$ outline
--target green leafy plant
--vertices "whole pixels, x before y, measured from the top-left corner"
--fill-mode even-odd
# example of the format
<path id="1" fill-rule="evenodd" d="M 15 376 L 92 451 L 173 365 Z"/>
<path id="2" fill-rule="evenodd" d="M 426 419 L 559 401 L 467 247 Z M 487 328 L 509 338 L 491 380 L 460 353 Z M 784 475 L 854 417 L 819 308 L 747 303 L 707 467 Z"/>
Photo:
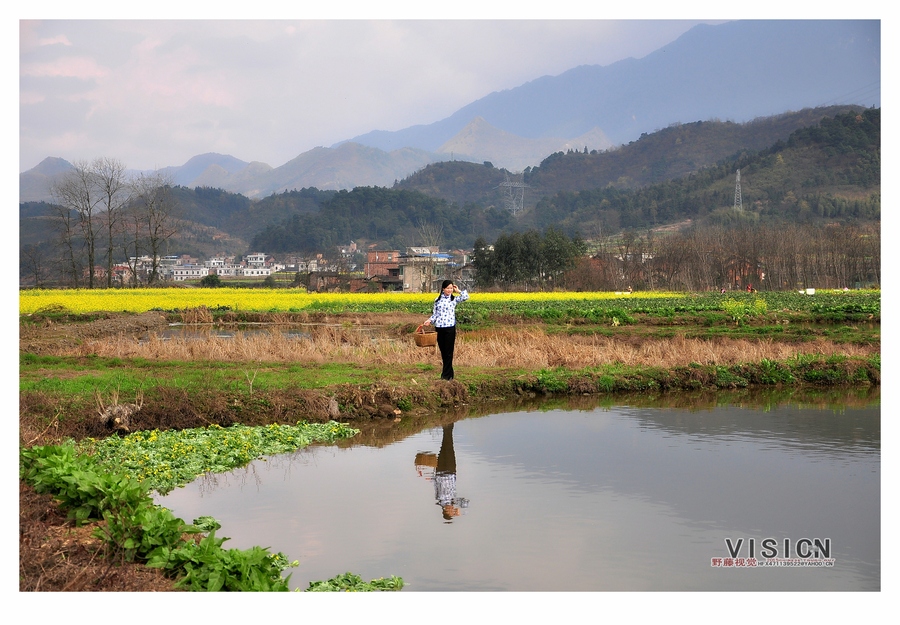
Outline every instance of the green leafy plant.
<path id="1" fill-rule="evenodd" d="M 747 317 L 755 317 L 765 315 L 768 309 L 768 304 L 764 299 L 756 298 L 751 302 L 730 298 L 722 301 L 721 306 L 724 311 L 728 313 L 737 324 L 741 326 Z"/>
<path id="2" fill-rule="evenodd" d="M 716 366 L 715 369 L 716 376 L 715 383 L 719 388 L 743 388 L 748 386 L 748 382 L 746 378 L 736 374 L 729 368 L 722 366 Z"/>
<path id="3" fill-rule="evenodd" d="M 120 469 L 149 488 L 162 494 L 193 481 L 198 476 L 208 472 L 225 472 L 243 466 L 260 457 L 290 452 L 315 442 L 330 442 L 355 435 L 359 431 L 346 425 L 332 421 L 324 424 L 312 424 L 301 422 L 295 425 L 273 424 L 255 427 L 240 425 L 224 428 L 215 425 L 204 428 L 160 431 L 156 430 L 135 432 L 124 437 L 110 437 L 102 440 L 86 439 L 79 443 L 78 450 L 93 455 L 101 465 Z"/>
<path id="4" fill-rule="evenodd" d="M 177 585 L 193 590 L 249 590 L 258 591 L 287 590 L 289 577 L 283 579 L 282 571 L 298 563 L 289 563 L 282 553 L 273 554 L 259 547 L 243 550 L 225 550 L 220 546 L 227 538 L 215 538 L 215 528 L 198 542 L 185 540 L 183 536 L 201 532 L 198 527 L 187 525 L 167 509 L 155 505 L 146 488 L 134 480 L 100 465 L 95 459 L 75 452 L 71 444 L 59 446 L 43 446 L 20 450 L 20 477 L 33 485 L 36 491 L 53 494 L 70 512 L 70 517 L 82 522 L 102 516 L 106 523 L 95 530 L 95 535 L 104 540 L 128 561 L 145 561 L 147 565 L 164 569 L 178 580 Z"/>
<path id="5" fill-rule="evenodd" d="M 777 384 L 782 383 L 789 384 L 794 382 L 794 377 L 789 368 L 781 363 L 763 358 L 759 364 L 759 382 L 765 384 Z"/>
<path id="6" fill-rule="evenodd" d="M 208 532 L 220 529 L 221 525 L 214 517 L 208 516 L 202 516 L 193 520 L 193 526 L 203 532 Z"/>
<path id="7" fill-rule="evenodd" d="M 554 370 L 542 369 L 536 373 L 537 380 L 539 389 L 544 392 L 565 392 L 568 387 L 568 372 L 563 370 Z"/>
<path id="8" fill-rule="evenodd" d="M 265 548 L 225 549 L 221 545 L 228 539 L 215 536 L 220 524 L 212 517 L 200 517 L 190 526 L 169 510 L 154 504 L 146 486 L 90 456 L 77 453 L 72 443 L 58 446 L 43 446 L 20 449 L 20 478 L 33 485 L 36 492 L 53 494 L 69 512 L 69 516 L 79 522 L 103 519 L 105 523 L 97 526 L 93 534 L 106 542 L 126 561 L 143 561 L 149 566 L 163 569 L 176 580 L 176 586 L 194 591 L 287 591 L 290 578 L 282 576 L 285 569 L 299 565 L 297 561 L 289 562 L 282 552 L 272 553 Z M 402 588 L 402 579 L 394 577 L 366 582 L 349 573 L 338 581 L 331 580 L 318 590 L 398 590 Z M 207 531 L 198 541 L 185 538 Z"/>
<path id="9" fill-rule="evenodd" d="M 214 529 L 198 542 L 184 542 L 176 548 L 159 549 L 148 562 L 148 566 L 161 568 L 181 574 L 175 586 L 193 591 L 287 591 L 290 575 L 283 579 L 282 572 L 289 566 L 297 566 L 296 562 L 289 564 L 281 552 L 273 554 L 261 547 L 252 547 L 245 550 L 221 548 L 227 538 L 217 538 Z"/>
<path id="10" fill-rule="evenodd" d="M 766 314 L 768 310 L 768 306 L 767 302 L 763 299 L 759 298 L 755 298 L 750 307 L 750 314 L 754 316 L 761 316 Z"/>
<path id="11" fill-rule="evenodd" d="M 382 591 L 398 591 L 403 588 L 404 582 L 402 578 L 394 576 L 387 578 L 380 578 L 365 582 L 359 575 L 349 572 L 334 577 L 329 580 L 310 582 L 307 592 L 359 592 Z"/>
<path id="12" fill-rule="evenodd" d="M 195 533 L 199 531 L 186 525 L 183 520 L 174 516 L 168 509 L 157 507 L 148 500 L 145 504 L 134 507 L 122 505 L 103 511 L 103 517 L 106 523 L 95 530 L 94 535 L 106 541 L 121 550 L 126 561 L 146 561 L 156 554 L 182 542 L 182 536 L 186 533 Z"/>
<path id="13" fill-rule="evenodd" d="M 68 512 L 68 517 L 79 523 L 89 520 L 102 518 L 104 512 L 122 504 L 135 508 L 152 500 L 138 482 L 127 478 L 119 473 L 106 471 L 92 458 L 77 454 L 72 444 L 58 446 L 41 446 L 20 450 L 20 478 L 32 484 L 37 492 L 52 494 Z"/>

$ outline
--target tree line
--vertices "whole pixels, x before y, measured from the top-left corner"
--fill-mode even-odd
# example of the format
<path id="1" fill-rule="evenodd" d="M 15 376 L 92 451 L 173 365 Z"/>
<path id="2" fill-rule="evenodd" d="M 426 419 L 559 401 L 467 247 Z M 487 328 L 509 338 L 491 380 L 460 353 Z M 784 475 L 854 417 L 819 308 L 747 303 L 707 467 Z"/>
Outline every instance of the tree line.
<path id="1" fill-rule="evenodd" d="M 788 224 L 760 224 L 747 219 L 727 224 L 703 225 L 664 235 L 649 231 L 643 234 L 629 231 L 614 239 L 607 240 L 589 255 L 579 259 L 575 267 L 566 273 L 562 281 L 565 287 L 574 290 L 597 290 L 658 289 L 695 292 L 711 290 L 751 289 L 777 291 L 810 288 L 835 289 L 880 286 L 880 223 L 830 224 L 826 226 L 800 223 Z"/>
<path id="2" fill-rule="evenodd" d="M 350 191 L 341 190 L 323 199 L 316 210 L 295 213 L 288 218 L 266 227 L 253 236 L 251 247 L 275 253 L 325 251 L 354 240 L 384 241 L 388 246 L 399 249 L 411 246 L 437 244 L 449 248 L 467 248 L 478 234 L 495 235 L 510 224 L 512 219 L 507 210 L 490 207 L 485 208 L 469 204 L 462 207 L 417 191 L 376 187 L 358 187 Z M 428 242 L 422 240 L 421 231 L 428 227 L 437 229 L 441 234 L 440 241 Z"/>
<path id="3" fill-rule="evenodd" d="M 726 289 L 779 291 L 810 288 L 833 289 L 880 286 L 880 224 L 830 224 L 824 227 L 810 224 L 761 224 L 747 218 L 726 224 L 706 224 L 663 235 L 650 230 L 642 234 L 632 230 L 594 245 L 589 252 L 584 241 L 568 237 L 557 229 L 548 228 L 543 235 L 536 230 L 502 235 L 492 244 L 480 238 L 476 241 L 473 256 L 476 286 L 482 289 L 525 290 L 623 291 L 630 290 L 667 290 L 693 292 Z"/>
<path id="4" fill-rule="evenodd" d="M 475 241 L 472 260 L 475 270 L 475 283 L 480 288 L 501 288 L 505 290 L 530 290 L 564 286 L 563 277 L 566 272 L 574 267 L 577 259 L 585 253 L 586 247 L 584 242 L 576 238 L 570 238 L 551 226 L 542 234 L 535 230 L 500 235 L 491 246 L 481 236 Z"/>
<path id="5" fill-rule="evenodd" d="M 160 261 L 165 243 L 177 233 L 179 228 L 178 205 L 168 180 L 158 172 L 127 176 L 125 165 L 117 159 L 101 157 L 92 160 L 75 161 L 71 170 L 52 183 L 50 192 L 55 201 L 49 205 L 51 231 L 51 246 L 25 245 L 20 252 L 20 262 L 39 287 L 48 279 L 71 287 L 113 287 L 116 259 L 124 256 L 129 266 L 132 286 L 140 282 L 153 285 L 161 280 Z M 143 272 L 138 271 L 138 258 L 143 256 L 150 258 L 149 267 Z"/>

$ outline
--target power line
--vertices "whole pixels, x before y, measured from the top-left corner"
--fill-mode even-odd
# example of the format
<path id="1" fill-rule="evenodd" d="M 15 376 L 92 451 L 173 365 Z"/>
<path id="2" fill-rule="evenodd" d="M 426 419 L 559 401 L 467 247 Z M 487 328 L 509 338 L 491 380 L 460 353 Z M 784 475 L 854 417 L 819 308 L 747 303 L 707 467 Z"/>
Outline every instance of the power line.
<path id="1" fill-rule="evenodd" d="M 869 99 L 880 101 L 880 81 L 873 81 L 873 82 L 846 93 L 842 94 L 831 100 L 821 104 L 818 106 L 826 106 L 840 104 L 845 104 L 851 101 L 862 102 Z"/>

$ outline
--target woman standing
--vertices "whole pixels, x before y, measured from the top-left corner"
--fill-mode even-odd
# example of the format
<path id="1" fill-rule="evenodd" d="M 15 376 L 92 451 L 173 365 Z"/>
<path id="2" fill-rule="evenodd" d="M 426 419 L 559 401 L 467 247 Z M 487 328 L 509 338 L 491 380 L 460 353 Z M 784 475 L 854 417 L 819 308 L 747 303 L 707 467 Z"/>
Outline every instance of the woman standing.
<path id="1" fill-rule="evenodd" d="M 454 379 L 453 360 L 456 332 L 456 321 L 455 310 L 458 303 L 465 301 L 469 298 L 467 290 L 460 291 L 456 285 L 450 280 L 444 280 L 441 287 L 441 292 L 436 299 L 433 306 L 433 314 L 425 321 L 423 325 L 433 324 L 437 332 L 437 343 L 440 350 L 443 364 L 441 379 L 450 380 Z"/>

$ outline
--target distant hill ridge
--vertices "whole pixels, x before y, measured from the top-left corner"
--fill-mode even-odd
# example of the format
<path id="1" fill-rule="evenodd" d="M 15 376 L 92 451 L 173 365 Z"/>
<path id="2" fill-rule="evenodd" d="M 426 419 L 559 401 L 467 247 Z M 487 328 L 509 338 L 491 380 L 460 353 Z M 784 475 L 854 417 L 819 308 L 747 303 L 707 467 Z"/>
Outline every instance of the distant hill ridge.
<path id="1" fill-rule="evenodd" d="M 258 201 L 219 189 L 176 187 L 175 192 L 183 210 L 184 234 L 169 242 L 173 252 L 207 256 L 214 253 L 279 252 L 327 252 L 337 245 L 365 241 L 400 247 L 419 244 L 423 226 L 441 231 L 444 246 L 469 247 L 478 235 L 490 241 L 503 232 L 552 226 L 587 238 L 600 231 L 607 236 L 626 228 L 647 228 L 700 219 L 731 218 L 736 168 L 742 169 L 747 217 L 788 220 L 880 220 L 880 109 L 831 107 L 784 114 L 747 123 L 705 122 L 675 125 L 608 152 L 575 150 L 555 153 L 524 173 L 527 206 L 515 218 L 505 208 L 504 184 L 511 172 L 490 164 L 457 161 L 434 163 L 392 187 L 360 187 L 350 191 L 308 189 L 272 194 Z M 41 245 L 51 242 L 53 213 L 46 204 L 25 203 L 20 206 L 20 245 Z M 46 162 L 42 167 L 50 171 L 61 163 Z"/>
<path id="2" fill-rule="evenodd" d="M 252 248 L 273 251 L 327 249 L 342 237 L 358 241 L 380 239 L 388 246 L 416 245 L 422 224 L 432 224 L 440 230 L 445 246 L 471 248 L 476 236 L 490 241 L 505 232 L 553 227 L 569 235 L 585 238 L 614 235 L 624 230 L 655 229 L 672 224 L 706 221 L 765 220 L 772 224 L 826 222 L 880 221 L 880 109 L 857 109 L 821 119 L 819 123 L 797 129 L 759 150 L 740 149 L 680 177 L 673 174 L 684 167 L 676 158 L 669 169 L 665 145 L 684 145 L 683 155 L 692 155 L 691 145 L 712 162 L 714 149 L 731 149 L 723 137 L 733 139 L 741 125 L 722 122 L 683 125 L 648 135 L 611 153 L 572 151 L 549 157 L 540 167 L 523 175 L 528 186 L 542 176 L 580 189 L 548 191 L 513 216 L 505 207 L 507 171 L 485 164 L 446 162 L 434 164 L 392 188 L 362 188 L 340 192 L 323 202 L 318 210 L 294 214 L 269 226 L 252 238 Z M 604 160 L 614 155 L 634 171 L 645 172 L 643 181 L 630 180 L 606 185 L 596 174 L 605 168 Z M 741 169 L 743 181 L 743 208 L 736 212 L 732 206 L 737 169 Z M 776 122 L 746 124 L 770 132 Z"/>
<path id="3" fill-rule="evenodd" d="M 412 148 L 402 148 L 387 152 L 377 148 L 350 142 L 331 148 L 319 147 L 304 153 L 277 168 L 258 162 L 247 163 L 228 155 L 209 153 L 192 157 L 184 166 L 164 168 L 160 171 L 178 185 L 215 187 L 255 199 L 288 190 L 313 187 L 325 190 L 350 189 L 359 186 L 388 186 L 431 163 L 449 160 L 483 161 L 498 153 L 507 154 L 504 166 L 520 171 L 560 149 L 589 145 L 593 148 L 604 149 L 612 145 L 599 128 L 576 139 L 551 138 L 527 139 L 494 129 L 482 119 L 476 118 L 440 148 L 439 154 Z M 20 175 L 20 201 L 50 201 L 49 184 L 53 177 L 65 171 L 70 165 L 62 159 L 48 158 L 33 169 Z"/>
<path id="4" fill-rule="evenodd" d="M 758 119 L 742 124 L 732 122 L 712 121 L 673 125 L 657 132 L 643 135 L 638 140 L 615 149 L 606 151 L 592 150 L 576 159 L 560 158 L 568 152 L 583 152 L 577 148 L 552 154 L 535 167 L 526 169 L 523 180 L 528 186 L 525 191 L 525 207 L 534 206 L 541 198 L 562 191 L 573 192 L 610 186 L 625 189 L 632 189 L 685 176 L 743 151 L 759 151 L 785 139 L 798 129 L 818 125 L 822 119 L 849 112 L 865 111 L 861 106 L 832 106 L 786 113 Z M 398 188 L 415 190 L 461 204 L 472 202 L 502 206 L 504 202 L 504 190 L 500 185 L 506 181 L 507 174 L 501 171 L 487 172 L 483 167 L 461 163 L 434 163 L 398 183 Z"/>

